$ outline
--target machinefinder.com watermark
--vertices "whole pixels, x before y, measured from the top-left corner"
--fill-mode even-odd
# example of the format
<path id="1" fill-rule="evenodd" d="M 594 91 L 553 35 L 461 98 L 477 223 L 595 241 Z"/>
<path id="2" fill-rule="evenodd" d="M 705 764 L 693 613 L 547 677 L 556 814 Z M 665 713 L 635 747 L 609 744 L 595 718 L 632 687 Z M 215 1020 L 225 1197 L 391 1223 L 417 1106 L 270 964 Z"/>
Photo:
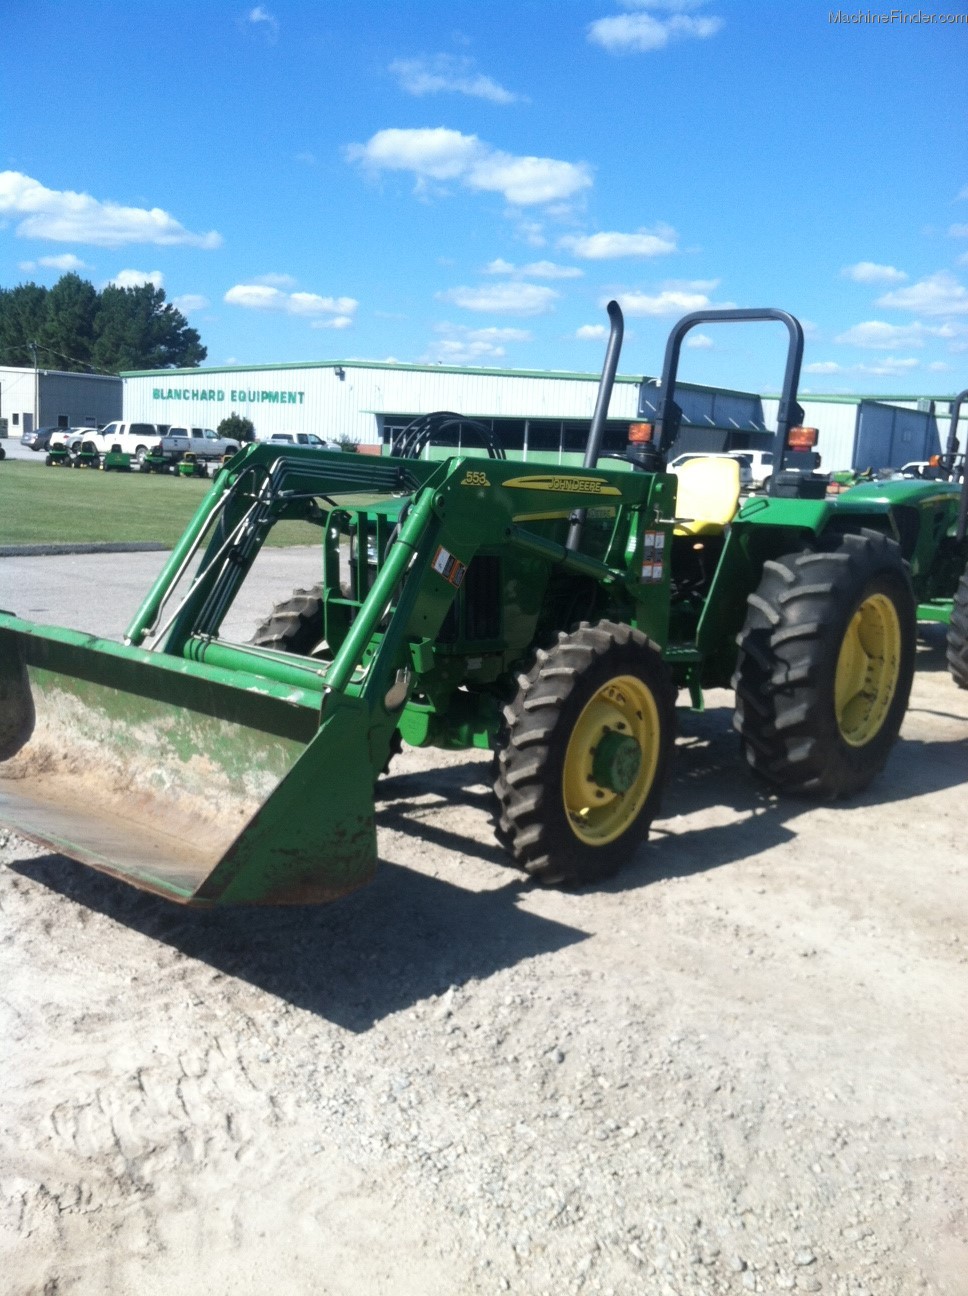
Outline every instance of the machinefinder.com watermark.
<path id="1" fill-rule="evenodd" d="M 861 10 L 849 11 L 839 9 L 828 11 L 828 23 L 847 26 L 864 24 L 892 26 L 913 25 L 968 25 L 968 13 L 941 13 L 895 9 L 884 11 Z"/>

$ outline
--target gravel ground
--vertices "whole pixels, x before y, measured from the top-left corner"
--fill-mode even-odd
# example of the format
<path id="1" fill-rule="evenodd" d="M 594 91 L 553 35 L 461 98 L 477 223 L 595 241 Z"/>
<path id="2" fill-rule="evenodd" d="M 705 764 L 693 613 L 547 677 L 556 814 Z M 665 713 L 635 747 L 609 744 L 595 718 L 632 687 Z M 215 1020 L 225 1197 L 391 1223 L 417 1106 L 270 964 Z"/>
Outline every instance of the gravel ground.
<path id="1" fill-rule="evenodd" d="M 856 1296 L 968 1293 L 965 1132 L 968 863 L 963 849 L 968 697 L 949 681 L 938 631 L 924 647 L 903 737 L 877 785 L 849 804 L 820 806 L 768 797 L 740 767 L 727 693 L 712 693 L 704 716 L 681 710 L 677 770 L 651 841 L 611 883 L 574 892 L 540 890 L 504 866 L 488 825 L 488 763 L 475 754 L 404 752 L 378 788 L 380 868 L 373 886 L 328 908 L 192 913 L 147 896 L 0 832 L 0 1254 L 6 1290 L 21 1296 L 261 1293 L 642 1293 L 659 1296 L 794 1291 Z M 29 594 L 46 619 L 69 621 L 55 589 L 63 565 L 36 558 Z M 0 561 L 0 606 L 17 606 L 24 587 Z M 76 580 L 103 584 L 115 559 L 86 558 Z"/>

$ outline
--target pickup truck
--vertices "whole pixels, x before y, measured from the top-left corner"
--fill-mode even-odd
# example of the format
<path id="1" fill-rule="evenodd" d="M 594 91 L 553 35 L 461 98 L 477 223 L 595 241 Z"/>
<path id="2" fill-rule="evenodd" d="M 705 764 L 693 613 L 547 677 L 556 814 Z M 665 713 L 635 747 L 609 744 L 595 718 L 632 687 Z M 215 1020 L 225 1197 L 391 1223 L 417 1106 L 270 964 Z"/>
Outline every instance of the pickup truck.
<path id="1" fill-rule="evenodd" d="M 166 425 L 124 421 L 115 421 L 96 432 L 92 429 L 71 429 L 66 441 L 72 454 L 76 454 L 84 440 L 94 441 L 101 453 L 110 453 L 115 445 L 123 452 L 131 455 L 141 464 L 151 445 L 156 443 L 166 430 Z"/>
<path id="2" fill-rule="evenodd" d="M 340 451 L 341 447 L 339 443 L 334 441 L 323 439 L 311 433 L 277 433 L 269 436 L 266 443 L 273 445 L 286 445 L 292 447 L 304 447 Z"/>
<path id="3" fill-rule="evenodd" d="M 224 456 L 234 454 L 239 450 L 240 442 L 236 439 L 219 437 L 215 430 L 198 427 L 171 426 L 155 445 L 160 445 L 160 452 L 167 459 L 177 461 L 188 452 L 194 453 L 199 461 L 221 461 Z"/>

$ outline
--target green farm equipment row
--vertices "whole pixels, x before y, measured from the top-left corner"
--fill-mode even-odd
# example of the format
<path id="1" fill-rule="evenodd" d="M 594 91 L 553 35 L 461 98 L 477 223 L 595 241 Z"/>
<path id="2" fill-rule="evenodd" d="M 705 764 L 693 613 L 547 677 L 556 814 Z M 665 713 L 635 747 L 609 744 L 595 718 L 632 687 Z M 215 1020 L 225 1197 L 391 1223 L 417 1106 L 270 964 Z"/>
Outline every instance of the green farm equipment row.
<path id="1" fill-rule="evenodd" d="M 737 729 L 748 765 L 781 790 L 832 798 L 865 788 L 886 762 L 905 713 L 913 670 L 918 607 L 948 614 L 962 675 L 967 672 L 964 495 L 953 482 L 866 485 L 828 499 L 816 473 L 796 396 L 803 345 L 801 325 L 781 310 L 698 312 L 679 322 L 668 341 L 656 425 L 637 429 L 620 463 L 599 453 L 622 336 L 621 311 L 611 303 L 612 330 L 583 468 L 564 471 L 509 461 L 481 428 L 487 452 L 432 462 L 419 457 L 436 424 L 426 417 L 383 459 L 250 444 L 223 467 L 120 644 L 0 615 L 0 821 L 66 855 L 170 899 L 194 905 L 328 901 L 369 879 L 376 862 L 374 785 L 398 744 L 492 750 L 496 834 L 514 862 L 540 881 L 574 883 L 607 876 L 630 858 L 658 811 L 674 746 L 674 706 L 681 690 L 698 709 L 708 688 L 735 688 Z M 675 398 L 679 350 L 688 331 L 700 323 L 779 321 L 789 340 L 771 495 L 739 501 L 738 464 L 709 457 L 678 477 L 665 471 L 681 417 Z M 281 602 L 250 643 L 232 642 L 222 624 L 272 527 L 287 518 L 313 523 L 319 535 L 319 583 Z"/>

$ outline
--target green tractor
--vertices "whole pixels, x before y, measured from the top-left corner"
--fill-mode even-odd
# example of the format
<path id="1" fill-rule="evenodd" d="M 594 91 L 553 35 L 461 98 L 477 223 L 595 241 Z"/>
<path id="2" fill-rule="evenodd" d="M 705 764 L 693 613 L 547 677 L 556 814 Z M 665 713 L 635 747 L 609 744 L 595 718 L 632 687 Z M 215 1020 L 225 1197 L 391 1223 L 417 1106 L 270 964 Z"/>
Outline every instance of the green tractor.
<path id="1" fill-rule="evenodd" d="M 781 791 L 828 798 L 856 794 L 880 772 L 898 735 L 911 687 L 918 608 L 954 594 L 950 573 L 965 568 L 964 497 L 952 482 L 891 484 L 828 498 L 796 397 L 803 347 L 801 325 L 783 311 L 703 311 L 682 319 L 668 338 L 656 422 L 633 426 L 626 454 L 608 457 L 600 451 L 623 332 L 621 310 L 613 301 L 609 344 L 582 468 L 562 469 L 509 461 L 486 427 L 448 413 L 416 420 L 383 459 L 251 443 L 222 468 L 120 644 L 0 614 L 0 822 L 86 864 L 185 905 L 330 901 L 368 881 L 377 862 L 374 785 L 399 744 L 492 751 L 495 831 L 514 864 L 542 883 L 578 884 L 611 875 L 647 836 L 669 776 L 678 693 L 700 709 L 707 689 L 733 687 L 741 749 L 753 770 Z M 739 463 L 712 456 L 666 472 L 682 414 L 675 400 L 680 347 L 699 323 L 777 321 L 787 329 L 788 350 L 770 495 L 739 500 Z M 319 537 L 319 583 L 282 601 L 249 643 L 225 631 L 227 615 L 273 525 L 290 519 L 310 525 Z M 483 440 L 483 453 L 430 461 L 422 451 L 456 420 Z"/>
<path id="2" fill-rule="evenodd" d="M 102 455 L 101 468 L 104 472 L 112 472 L 131 473 L 131 454 L 122 451 L 120 443 L 115 443 Z"/>
<path id="3" fill-rule="evenodd" d="M 179 477 L 192 478 L 207 478 L 209 474 L 206 463 L 193 452 L 189 451 L 183 454 L 176 464 L 176 473 Z"/>
<path id="4" fill-rule="evenodd" d="M 61 442 L 52 442 L 45 457 L 45 465 L 49 467 L 73 467 L 72 458 L 68 445 Z"/>
<path id="5" fill-rule="evenodd" d="M 85 469 L 101 470 L 101 456 L 100 451 L 96 443 L 90 440 L 83 440 L 75 452 L 71 455 L 70 466 L 76 469 Z"/>

